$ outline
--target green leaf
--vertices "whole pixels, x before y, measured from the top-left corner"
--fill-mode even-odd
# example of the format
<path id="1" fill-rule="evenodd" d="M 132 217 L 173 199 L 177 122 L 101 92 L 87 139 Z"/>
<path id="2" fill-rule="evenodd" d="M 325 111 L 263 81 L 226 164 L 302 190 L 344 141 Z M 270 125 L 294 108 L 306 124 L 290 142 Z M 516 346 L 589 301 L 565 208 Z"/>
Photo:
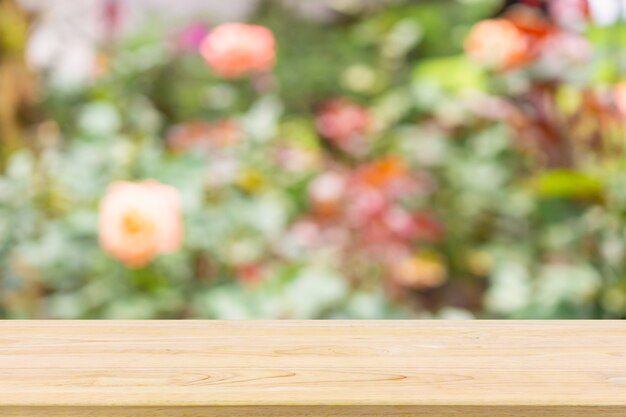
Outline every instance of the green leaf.
<path id="1" fill-rule="evenodd" d="M 414 74 L 414 80 L 417 82 L 428 82 L 436 84 L 441 88 L 450 92 L 456 92 L 466 90 L 484 90 L 486 87 L 486 74 L 481 68 L 469 60 L 463 55 L 453 56 L 423 60 L 415 69 Z"/>
<path id="2" fill-rule="evenodd" d="M 598 179 L 582 172 L 570 170 L 553 170 L 542 174 L 535 179 L 532 185 L 536 192 L 541 197 L 566 198 L 580 199 L 597 198 L 601 196 L 603 192 L 603 185 Z"/>

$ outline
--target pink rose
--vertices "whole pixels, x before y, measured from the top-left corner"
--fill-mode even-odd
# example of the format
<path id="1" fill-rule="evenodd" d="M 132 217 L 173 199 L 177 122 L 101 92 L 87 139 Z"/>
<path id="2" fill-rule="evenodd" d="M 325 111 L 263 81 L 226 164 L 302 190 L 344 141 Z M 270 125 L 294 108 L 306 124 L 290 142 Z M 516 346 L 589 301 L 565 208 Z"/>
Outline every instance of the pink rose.
<path id="1" fill-rule="evenodd" d="M 271 70 L 275 61 L 275 40 L 271 30 L 261 26 L 238 23 L 226 23 L 217 27 L 206 36 L 200 47 L 201 54 L 210 67 L 219 75 L 226 78 L 237 78 L 255 72 L 263 72 Z"/>
<path id="2" fill-rule="evenodd" d="M 319 134 L 339 148 L 353 154 L 359 154 L 364 152 L 367 145 L 364 137 L 368 132 L 372 124 L 372 118 L 369 111 L 365 108 L 351 102 L 345 99 L 331 99 L 322 104 L 317 114 L 315 123 Z"/>
<path id="3" fill-rule="evenodd" d="M 182 242 L 183 234 L 183 229 L 181 217 L 181 205 L 179 193 L 175 188 L 152 180 L 140 182 L 116 182 L 110 185 L 100 207 L 99 234 L 101 247 L 112 256 L 116 258 L 129 267 L 141 267 L 147 265 L 156 255 L 172 252 L 179 248 Z"/>

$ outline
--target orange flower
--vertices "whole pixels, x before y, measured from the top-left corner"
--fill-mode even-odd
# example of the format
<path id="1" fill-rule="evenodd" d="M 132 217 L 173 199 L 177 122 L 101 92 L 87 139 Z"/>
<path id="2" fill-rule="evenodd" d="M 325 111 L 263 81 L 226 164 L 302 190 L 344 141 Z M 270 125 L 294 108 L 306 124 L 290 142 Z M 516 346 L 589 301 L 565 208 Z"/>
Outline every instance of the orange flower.
<path id="1" fill-rule="evenodd" d="M 542 39 L 553 34 L 556 30 L 554 24 L 535 8 L 529 7 L 516 7 L 506 13 L 505 18 L 516 26 L 518 30 L 530 37 L 530 42 Z"/>
<path id="2" fill-rule="evenodd" d="M 421 253 L 406 258 L 393 266 L 392 271 L 392 276 L 395 281 L 401 285 L 419 290 L 423 290 L 440 286 L 446 281 L 448 272 L 446 266 L 438 255 L 429 253 Z"/>
<path id="3" fill-rule="evenodd" d="M 401 180 L 408 176 L 409 172 L 408 167 L 404 161 L 395 157 L 388 157 L 374 162 L 364 167 L 360 172 L 360 178 L 363 183 L 368 186 L 381 189 L 387 187 L 397 180 Z"/>
<path id="4" fill-rule="evenodd" d="M 147 265 L 156 255 L 172 252 L 179 248 L 182 242 L 183 232 L 181 217 L 180 197 L 178 191 L 173 187 L 149 180 L 141 182 L 116 182 L 111 184 L 100 206 L 99 233 L 101 247 L 112 256 L 116 258 L 129 267 L 141 267 Z"/>
<path id="5" fill-rule="evenodd" d="M 464 47 L 468 56 L 474 60 L 490 68 L 497 70 L 508 70 L 522 65 L 528 61 L 530 52 L 529 43 L 526 35 L 514 24 L 506 19 L 492 19 L 481 21 L 474 26 L 465 41 Z"/>
<path id="6" fill-rule="evenodd" d="M 262 72 L 271 70 L 275 61 L 275 40 L 271 30 L 261 26 L 238 23 L 226 23 L 215 28 L 207 35 L 200 47 L 201 54 L 210 67 L 219 75 L 226 78 L 237 78 L 253 72 Z"/>

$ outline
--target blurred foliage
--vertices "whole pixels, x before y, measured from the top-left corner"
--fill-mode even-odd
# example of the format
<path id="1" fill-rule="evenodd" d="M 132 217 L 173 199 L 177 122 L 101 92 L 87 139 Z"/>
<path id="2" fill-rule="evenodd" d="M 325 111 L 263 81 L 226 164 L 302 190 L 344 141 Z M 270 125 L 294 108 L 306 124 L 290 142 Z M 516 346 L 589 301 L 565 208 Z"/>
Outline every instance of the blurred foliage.
<path id="1" fill-rule="evenodd" d="M 475 22 L 493 17 L 502 4 L 491 0 L 382 2 L 379 7 L 336 8 L 324 22 L 308 20 L 275 1 L 264 2 L 250 21 L 271 28 L 277 40 L 277 64 L 274 72 L 228 81 L 212 73 L 197 51 L 178 47 L 175 39 L 188 23 L 182 22 L 174 33 L 156 17 L 125 36 L 97 44 L 97 64 L 88 82 L 70 88 L 58 85 L 43 73 L 39 120 L 28 125 L 33 146 L 13 153 L 0 178 L 0 316 L 6 318 L 462 318 L 626 318 L 626 201 L 625 116 L 615 110 L 611 89 L 624 75 L 626 53 L 615 54 L 624 24 L 597 28 L 590 22 L 580 33 L 595 49 L 590 59 L 569 60 L 554 49 L 546 62 L 509 71 L 490 70 L 464 55 L 463 43 Z M 111 181 L 152 178 L 175 187 L 182 195 L 186 239 L 181 249 L 138 269 L 127 268 L 105 253 L 98 244 L 98 206 Z M 370 128 L 358 134 L 359 149 L 346 148 L 320 133 L 318 116 L 326 101 L 337 98 L 367 111 Z M 227 145 L 209 144 L 208 149 L 174 149 L 171 139 L 176 129 L 198 122 L 216 123 L 234 121 L 239 139 Z M 372 203 L 370 189 L 358 188 L 367 181 L 387 207 L 381 217 L 361 219 Z M 348 185 L 328 205 L 317 207 L 315 199 L 346 179 Z M 214 24 L 209 16 L 197 20 L 209 28 Z M 201 140 L 221 140 L 219 131 Z"/>

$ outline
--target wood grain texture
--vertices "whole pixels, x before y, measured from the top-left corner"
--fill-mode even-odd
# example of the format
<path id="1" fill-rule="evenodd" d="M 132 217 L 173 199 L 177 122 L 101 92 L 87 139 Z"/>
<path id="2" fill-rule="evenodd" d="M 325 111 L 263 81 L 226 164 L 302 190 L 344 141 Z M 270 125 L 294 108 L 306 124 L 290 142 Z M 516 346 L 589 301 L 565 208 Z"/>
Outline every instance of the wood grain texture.
<path id="1" fill-rule="evenodd" d="M 0 417 L 217 417 L 374 416 L 469 417 L 626 416 L 626 321 L 311 321 L 114 321 L 0 321 Z"/>

